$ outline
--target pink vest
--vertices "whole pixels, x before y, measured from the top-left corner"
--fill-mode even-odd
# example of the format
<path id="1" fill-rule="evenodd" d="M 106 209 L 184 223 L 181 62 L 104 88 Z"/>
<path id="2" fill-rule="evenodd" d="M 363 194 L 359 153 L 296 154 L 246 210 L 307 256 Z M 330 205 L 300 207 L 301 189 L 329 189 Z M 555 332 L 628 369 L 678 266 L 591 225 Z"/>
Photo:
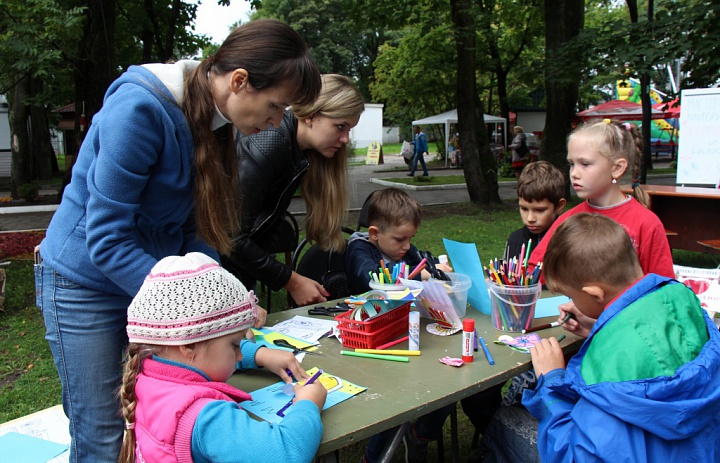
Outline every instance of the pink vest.
<path id="1" fill-rule="evenodd" d="M 250 395 L 225 383 L 212 382 L 194 371 L 149 359 L 143 361 L 142 371 L 137 380 L 135 391 L 137 398 L 137 406 L 135 414 L 136 456 L 138 463 L 163 462 L 192 463 L 191 444 L 192 431 L 197 417 L 201 410 L 207 403 L 218 400 L 237 402 L 251 399 Z"/>

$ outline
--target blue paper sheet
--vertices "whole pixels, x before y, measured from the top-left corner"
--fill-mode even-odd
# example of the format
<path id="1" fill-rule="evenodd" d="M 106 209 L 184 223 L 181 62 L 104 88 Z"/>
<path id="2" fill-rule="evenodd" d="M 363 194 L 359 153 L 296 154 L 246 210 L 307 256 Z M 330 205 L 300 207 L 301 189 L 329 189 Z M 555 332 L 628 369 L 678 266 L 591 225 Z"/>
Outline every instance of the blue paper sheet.
<path id="1" fill-rule="evenodd" d="M 559 316 L 558 306 L 565 303 L 569 302 L 571 300 L 565 296 L 556 296 L 554 297 L 537 299 L 539 300 L 536 303 L 534 318 L 541 318 L 551 316 Z"/>
<path id="2" fill-rule="evenodd" d="M 443 238 L 444 245 L 453 268 L 454 272 L 468 275 L 472 281 L 472 285 L 468 293 L 468 301 L 472 307 L 487 315 L 491 314 L 491 306 L 480 257 L 475 244 L 473 243 L 463 243 Z"/>
<path id="3" fill-rule="evenodd" d="M 279 423 L 283 418 L 276 413 L 293 398 L 282 391 L 285 386 L 285 382 L 279 382 L 254 391 L 251 393 L 253 400 L 241 402 L 240 406 L 245 410 L 252 413 L 258 417 L 275 424 Z M 323 411 L 358 394 L 366 390 L 366 387 L 356 385 L 331 374 L 323 373 L 319 380 L 328 391 Z M 317 370 L 317 367 L 307 370 L 308 375 L 314 374 Z"/>
<path id="4" fill-rule="evenodd" d="M 17 463 L 44 463 L 62 453 L 68 449 L 68 445 L 60 444 L 31 436 L 12 432 L 7 433 L 7 434 L 0 436 L 0 454 L 10 461 Z"/>

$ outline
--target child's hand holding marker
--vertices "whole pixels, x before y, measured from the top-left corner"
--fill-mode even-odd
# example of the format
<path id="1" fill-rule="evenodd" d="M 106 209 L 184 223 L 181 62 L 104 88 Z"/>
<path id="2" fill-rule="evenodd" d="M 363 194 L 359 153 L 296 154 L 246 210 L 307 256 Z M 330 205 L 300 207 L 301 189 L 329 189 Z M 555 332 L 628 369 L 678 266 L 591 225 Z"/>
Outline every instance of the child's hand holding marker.
<path id="1" fill-rule="evenodd" d="M 284 406 L 277 412 L 277 416 L 285 417 L 285 411 L 292 405 L 298 401 L 303 400 L 309 400 L 316 404 L 321 412 L 325 403 L 327 395 L 327 391 L 320 381 L 316 381 L 323 373 L 323 369 L 318 369 L 316 373 L 305 382 L 299 382 L 295 384 L 294 389 L 295 396 Z"/>
<path id="2" fill-rule="evenodd" d="M 596 320 L 585 315 L 577 309 L 572 301 L 559 305 L 558 308 L 560 312 L 559 320 L 564 321 L 563 325 L 564 329 L 580 337 L 587 338 L 594 325 Z M 569 315 L 570 318 L 566 320 Z"/>
<path id="3" fill-rule="evenodd" d="M 316 381 L 317 377 L 324 371 L 318 370 L 319 371 L 304 384 L 298 383 L 294 386 L 295 396 L 292 403 L 302 400 L 310 400 L 315 403 L 320 411 L 322 411 L 324 405 L 327 397 L 327 391 L 320 381 Z"/>

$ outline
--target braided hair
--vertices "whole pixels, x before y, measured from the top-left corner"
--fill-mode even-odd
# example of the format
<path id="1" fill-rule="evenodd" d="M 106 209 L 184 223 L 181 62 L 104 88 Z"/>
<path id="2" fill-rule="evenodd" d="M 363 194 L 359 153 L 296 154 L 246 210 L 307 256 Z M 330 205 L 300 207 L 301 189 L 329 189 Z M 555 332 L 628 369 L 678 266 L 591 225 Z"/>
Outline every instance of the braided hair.
<path id="1" fill-rule="evenodd" d="M 145 359 L 152 356 L 153 350 L 149 345 L 130 343 L 128 347 L 127 352 L 122 384 L 119 393 L 122 408 L 122 412 L 125 422 L 125 431 L 118 461 L 120 463 L 136 463 L 136 458 L 135 449 L 136 445 L 135 426 L 135 412 L 137 404 L 137 398 L 135 394 L 135 387 L 137 380 L 142 368 L 142 364 Z"/>

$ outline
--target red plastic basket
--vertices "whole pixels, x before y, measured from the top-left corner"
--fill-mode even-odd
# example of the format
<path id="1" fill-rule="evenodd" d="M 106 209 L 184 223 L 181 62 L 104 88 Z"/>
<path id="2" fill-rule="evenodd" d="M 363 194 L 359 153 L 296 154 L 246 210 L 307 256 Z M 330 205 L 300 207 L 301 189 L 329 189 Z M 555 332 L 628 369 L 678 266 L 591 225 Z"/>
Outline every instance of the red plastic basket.
<path id="1" fill-rule="evenodd" d="M 362 348 L 371 349 L 386 343 L 406 332 L 408 328 L 408 317 L 410 305 L 410 300 L 400 306 L 382 315 L 372 318 L 367 321 L 358 321 L 349 319 L 350 311 L 335 317 L 341 336 L 343 346 L 351 348 Z"/>

